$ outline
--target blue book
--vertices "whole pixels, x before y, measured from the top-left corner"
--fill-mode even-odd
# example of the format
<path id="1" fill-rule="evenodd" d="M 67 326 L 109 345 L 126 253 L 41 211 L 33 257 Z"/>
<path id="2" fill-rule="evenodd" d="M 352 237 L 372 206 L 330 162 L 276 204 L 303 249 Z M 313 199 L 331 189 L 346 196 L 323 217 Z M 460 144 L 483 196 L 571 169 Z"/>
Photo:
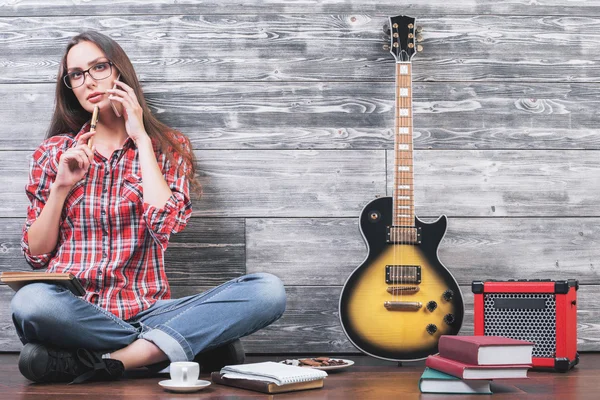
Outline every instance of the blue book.
<path id="1" fill-rule="evenodd" d="M 423 373 L 419 381 L 419 388 L 422 393 L 446 393 L 469 394 L 492 394 L 489 380 L 470 380 L 466 381 L 461 379 L 427 367 Z"/>

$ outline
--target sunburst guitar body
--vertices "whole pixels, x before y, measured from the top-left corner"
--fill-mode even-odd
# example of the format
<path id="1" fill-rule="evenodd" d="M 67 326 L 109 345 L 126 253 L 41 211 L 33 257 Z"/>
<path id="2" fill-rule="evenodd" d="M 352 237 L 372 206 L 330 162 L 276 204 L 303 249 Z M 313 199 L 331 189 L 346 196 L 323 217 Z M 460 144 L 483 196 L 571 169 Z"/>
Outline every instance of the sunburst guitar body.
<path id="1" fill-rule="evenodd" d="M 418 34 L 415 29 L 414 18 L 399 16 L 390 18 L 390 28 L 392 35 L 391 51 L 396 59 L 396 106 L 394 178 L 393 196 L 376 199 L 366 206 L 360 216 L 360 229 L 368 248 L 368 254 L 365 260 L 348 278 L 342 290 L 339 307 L 341 324 L 349 340 L 364 353 L 383 359 L 397 361 L 416 361 L 438 352 L 438 343 L 440 335 L 456 335 L 461 328 L 464 315 L 464 305 L 460 289 L 455 279 L 438 258 L 438 247 L 446 232 L 447 220 L 445 215 L 430 223 L 422 222 L 414 213 L 412 126 L 412 93 L 410 60 L 415 51 L 414 39 Z"/>

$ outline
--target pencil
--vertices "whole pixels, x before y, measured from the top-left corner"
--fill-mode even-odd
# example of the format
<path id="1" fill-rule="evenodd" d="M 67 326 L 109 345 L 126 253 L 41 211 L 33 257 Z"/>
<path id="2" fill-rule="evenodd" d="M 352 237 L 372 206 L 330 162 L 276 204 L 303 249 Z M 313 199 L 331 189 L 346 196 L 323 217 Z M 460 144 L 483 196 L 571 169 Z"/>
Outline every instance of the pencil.
<path id="1" fill-rule="evenodd" d="M 94 108 L 91 123 L 90 132 L 95 132 L 97 122 L 98 118 L 99 106 L 96 105 Z M 93 137 L 91 137 L 88 141 L 88 147 L 90 147 L 91 149 L 93 142 Z"/>

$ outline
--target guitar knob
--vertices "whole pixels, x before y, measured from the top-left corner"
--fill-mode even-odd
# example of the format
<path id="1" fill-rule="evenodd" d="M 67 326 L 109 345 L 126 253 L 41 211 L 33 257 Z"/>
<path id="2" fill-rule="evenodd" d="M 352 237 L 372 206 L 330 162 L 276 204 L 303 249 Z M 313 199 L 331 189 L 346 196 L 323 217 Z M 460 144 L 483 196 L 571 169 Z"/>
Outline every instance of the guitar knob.
<path id="1" fill-rule="evenodd" d="M 455 322 L 455 318 L 453 314 L 446 314 L 444 317 L 444 321 L 447 325 L 451 325 Z"/>
<path id="2" fill-rule="evenodd" d="M 428 311 L 433 312 L 437 307 L 437 303 L 434 301 L 429 301 L 426 306 L 426 307 Z"/>
<path id="3" fill-rule="evenodd" d="M 452 290 L 448 289 L 442 294 L 442 298 L 443 296 L 444 300 L 449 301 L 453 298 L 454 294 L 454 292 Z"/>
<path id="4" fill-rule="evenodd" d="M 390 27 L 387 23 L 383 25 L 383 30 L 384 34 L 389 35 L 390 35 L 391 31 Z"/>
<path id="5" fill-rule="evenodd" d="M 386 44 L 387 45 L 383 45 L 383 50 L 389 51 L 390 50 L 390 46 Z"/>
<path id="6" fill-rule="evenodd" d="M 431 335 L 433 335 L 436 331 L 437 333 L 437 326 L 434 324 L 428 324 L 426 328 L 426 331 Z"/>

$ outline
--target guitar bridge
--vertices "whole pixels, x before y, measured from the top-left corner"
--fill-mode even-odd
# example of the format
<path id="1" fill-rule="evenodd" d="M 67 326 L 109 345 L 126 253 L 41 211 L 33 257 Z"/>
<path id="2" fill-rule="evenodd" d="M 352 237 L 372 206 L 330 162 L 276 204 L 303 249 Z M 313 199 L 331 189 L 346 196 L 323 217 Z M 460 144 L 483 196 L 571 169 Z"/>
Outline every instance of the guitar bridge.
<path id="1" fill-rule="evenodd" d="M 384 301 L 384 306 L 387 310 L 392 311 L 418 311 L 422 306 L 422 302 L 412 302 L 392 301 Z"/>
<path id="2" fill-rule="evenodd" d="M 394 295 L 403 294 L 412 294 L 416 293 L 421 289 L 417 286 L 391 286 L 387 288 L 387 292 Z"/>
<path id="3" fill-rule="evenodd" d="M 394 285 L 401 284 L 421 284 L 421 267 L 414 265 L 387 265 L 385 271 L 385 275 L 386 283 Z"/>

